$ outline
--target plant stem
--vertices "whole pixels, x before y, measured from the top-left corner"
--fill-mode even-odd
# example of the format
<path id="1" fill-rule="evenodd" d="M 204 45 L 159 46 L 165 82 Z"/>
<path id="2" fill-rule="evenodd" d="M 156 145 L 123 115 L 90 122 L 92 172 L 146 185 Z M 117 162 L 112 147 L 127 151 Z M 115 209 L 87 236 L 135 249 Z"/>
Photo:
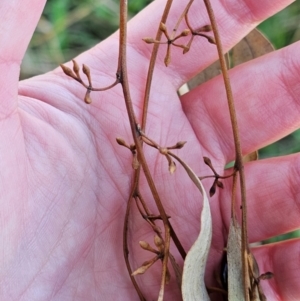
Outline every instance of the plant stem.
<path id="1" fill-rule="evenodd" d="M 128 255 L 129 255 L 128 242 L 127 243 L 128 231 L 128 222 L 130 211 L 133 196 L 132 193 L 131 193 L 128 200 L 126 209 L 124 225 L 123 230 L 123 250 L 126 266 L 130 276 L 132 282 L 138 294 L 141 301 L 146 301 L 146 300 L 139 287 L 134 277 L 133 275 L 132 277 L 132 272 L 133 272 L 131 268 Z M 132 184 L 135 185 L 135 184 L 136 183 Z"/>
<path id="2" fill-rule="evenodd" d="M 141 128 L 143 132 L 145 132 L 147 116 L 148 109 L 149 103 L 150 93 L 154 70 L 158 52 L 160 44 L 155 42 L 153 48 L 151 55 L 148 71 L 143 105 L 142 122 Z M 170 228 L 170 234 L 174 243 L 183 259 L 186 257 L 186 253 L 171 224 L 168 220 Z M 173 0 L 168 0 L 165 7 L 160 23 L 166 23 L 172 4 Z M 160 41 L 163 33 L 158 26 L 157 34 L 156 35 L 155 40 Z M 136 171 L 134 178 L 139 177 L 139 175 Z M 189 1 L 192 2 L 193 0 Z"/>
<path id="3" fill-rule="evenodd" d="M 154 43 L 153 48 L 151 55 L 148 71 L 145 91 L 143 105 L 142 123 L 141 127 L 144 132 L 146 127 L 147 112 L 148 110 L 150 93 L 154 70 L 155 65 L 160 44 L 158 43 Z M 165 23 L 166 23 L 167 18 L 172 4 L 173 0 L 168 0 L 165 7 L 162 17 L 160 22 Z M 162 36 L 162 31 L 158 28 L 155 40 L 160 41 Z"/>
<path id="4" fill-rule="evenodd" d="M 126 264 L 129 273 L 134 286 L 141 300 L 145 300 L 143 295 L 136 282 L 133 276 L 131 276 L 132 270 L 130 266 L 129 260 L 128 239 L 128 225 L 130 210 L 131 205 L 133 196 L 139 194 L 139 181 L 141 168 L 139 167 L 134 174 L 133 185 L 131 190 L 129 199 L 127 205 L 125 217 L 124 221 L 123 236 L 123 251 Z M 142 122 L 142 129 L 145 130 L 150 93 L 154 70 L 158 51 L 160 45 L 155 42 L 152 52 L 149 65 L 146 83 L 143 105 Z M 186 253 L 179 240 L 170 222 L 169 221 L 170 234 L 177 248 L 183 259 L 186 257 Z M 168 0 L 164 9 L 164 11 L 160 22 L 165 23 L 167 19 L 173 0 Z M 160 41 L 162 36 L 162 31 L 158 28 L 156 36 L 156 40 Z M 145 202 L 142 202 L 142 205 L 147 215 L 150 215 L 150 212 Z M 120 72 L 120 67 L 121 62 L 119 58 L 119 63 L 118 72 Z M 156 221 L 153 221 L 154 226 Z"/>
<path id="5" fill-rule="evenodd" d="M 180 24 L 185 17 L 190 8 L 190 7 L 192 4 L 194 0 L 190 0 L 189 2 L 182 13 L 177 22 L 175 26 L 172 31 L 171 38 L 173 40 L 177 31 L 178 28 Z"/>
<path id="6" fill-rule="evenodd" d="M 139 138 L 139 129 L 138 125 L 133 108 L 132 102 L 130 94 L 127 70 L 126 48 L 127 40 L 127 0 L 120 0 L 120 32 L 119 51 L 119 55 L 118 68 L 117 73 L 121 83 L 130 125 L 132 134 L 136 148 L 138 159 L 141 165 L 143 170 L 157 207 L 161 217 L 164 225 L 165 235 L 164 244 L 165 242 L 165 248 L 163 260 L 161 286 L 159 294 L 159 298 L 163 301 L 165 283 L 166 281 L 167 266 L 168 262 L 170 243 L 170 228 L 167 216 L 160 199 L 153 180 L 143 152 L 142 144 Z"/>
<path id="7" fill-rule="evenodd" d="M 214 14 L 210 1 L 211 0 L 203 0 L 205 4 L 209 17 L 214 35 L 215 39 L 225 86 L 227 97 L 230 116 L 233 132 L 235 148 L 235 167 L 239 172 L 240 186 L 241 192 L 242 214 L 242 249 L 243 267 L 244 289 L 245 299 L 249 300 L 248 288 L 249 286 L 248 280 L 249 281 L 248 275 L 249 275 L 247 258 L 249 251 L 249 247 L 247 229 L 247 215 L 246 190 L 244 169 L 242 152 L 240 140 L 238 127 L 237 118 L 231 86 L 223 51 L 221 41 Z"/>

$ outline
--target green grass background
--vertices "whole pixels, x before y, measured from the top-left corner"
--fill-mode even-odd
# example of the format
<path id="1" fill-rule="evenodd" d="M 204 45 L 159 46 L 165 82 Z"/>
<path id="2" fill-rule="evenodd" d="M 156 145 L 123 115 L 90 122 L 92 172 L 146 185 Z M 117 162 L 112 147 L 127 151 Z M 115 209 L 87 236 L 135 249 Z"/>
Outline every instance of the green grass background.
<path id="1" fill-rule="evenodd" d="M 23 61 L 21 69 L 21 79 L 26 78 L 52 70 L 58 65 L 71 59 L 80 53 L 92 47 L 118 29 L 118 0 L 48 0 L 45 8 L 32 39 Z M 297 41 L 300 40 L 300 1 L 296 1 L 288 7 L 259 25 L 259 29 L 268 37 L 274 46 L 278 49 Z M 264 158 L 289 154 L 300 151 L 300 129 L 279 141 L 259 150 L 259 154 L 260 158 Z M 129 17 L 133 16 L 152 1 L 149 0 L 129 0 Z M 300 236 L 300 232 L 298 231 L 292 233 L 279 236 L 268 241 L 269 242 Z"/>

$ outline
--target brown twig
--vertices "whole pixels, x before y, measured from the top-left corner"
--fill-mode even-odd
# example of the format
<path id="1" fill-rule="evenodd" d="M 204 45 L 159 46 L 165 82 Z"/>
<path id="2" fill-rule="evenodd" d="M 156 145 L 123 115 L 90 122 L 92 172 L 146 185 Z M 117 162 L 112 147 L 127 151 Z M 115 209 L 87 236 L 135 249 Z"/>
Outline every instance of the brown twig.
<path id="1" fill-rule="evenodd" d="M 143 105 L 142 122 L 141 127 L 142 131 L 145 131 L 146 127 L 147 114 L 148 110 L 149 103 L 150 93 L 155 65 L 160 44 L 156 43 L 153 45 L 153 49 L 152 51 L 149 65 L 144 96 Z M 173 0 L 168 0 L 165 7 L 160 23 L 166 23 L 166 22 Z M 162 32 L 158 27 L 157 33 L 155 39 L 160 42 L 162 36 Z"/>
<path id="2" fill-rule="evenodd" d="M 185 17 L 188 11 L 194 0 L 190 0 L 189 2 L 182 13 L 173 29 L 172 33 L 171 38 L 174 39 L 176 32 L 180 24 Z"/>
<path id="3" fill-rule="evenodd" d="M 243 269 L 244 287 L 244 291 L 245 299 L 249 300 L 248 288 L 249 286 L 249 280 L 248 276 L 249 274 L 248 267 L 247 258 L 249 251 L 249 247 L 247 229 L 247 210 L 246 191 L 246 187 L 244 169 L 243 158 L 239 134 L 236 111 L 229 77 L 227 70 L 227 67 L 222 47 L 222 45 L 218 29 L 213 10 L 211 5 L 210 0 L 203 0 L 205 4 L 209 17 L 214 35 L 221 67 L 227 97 L 230 116 L 233 132 L 234 141 L 235 147 L 235 167 L 239 174 L 241 194 L 242 210 L 242 247 Z"/>
<path id="4" fill-rule="evenodd" d="M 166 278 L 168 267 L 167 268 L 169 254 L 170 242 L 170 228 L 167 216 L 157 191 L 145 158 L 143 151 L 141 142 L 139 138 L 140 134 L 140 128 L 137 122 L 133 108 L 130 92 L 127 71 L 126 47 L 127 43 L 127 0 L 120 0 L 120 31 L 119 52 L 118 69 L 117 73 L 121 83 L 130 125 L 132 134 L 134 141 L 137 153 L 138 159 L 140 163 L 143 170 L 157 207 L 162 219 L 164 227 L 165 233 L 164 241 L 165 245 L 165 249 L 164 254 L 162 268 L 162 276 L 160 289 L 159 294 L 159 300 L 163 300 L 165 284 L 166 284 Z"/>
<path id="5" fill-rule="evenodd" d="M 132 274 L 133 270 L 132 272 L 131 266 L 129 260 L 129 251 L 127 239 L 128 235 L 128 222 L 124 222 L 123 233 L 123 252 L 126 266 L 130 276 L 130 278 L 137 293 L 138 294 L 141 301 L 146 301 L 146 299 L 143 294 L 138 285 L 133 275 Z M 125 216 L 125 221 L 128 221 L 129 217 L 132 200 L 132 195 L 130 195 L 128 199 Z"/>
<path id="6" fill-rule="evenodd" d="M 143 104 L 142 123 L 141 127 L 142 131 L 145 131 L 150 96 L 150 92 L 152 84 L 153 75 L 154 71 L 159 47 L 159 43 L 154 43 L 152 51 L 148 71 L 145 89 Z M 132 202 L 128 200 L 124 224 L 123 241 L 124 249 L 124 253 L 125 259 L 130 276 L 131 274 L 131 270 L 128 257 L 128 245 L 127 241 L 128 233 L 128 224 L 130 208 Z M 186 253 L 179 240 L 170 222 L 169 221 L 170 234 L 174 243 L 182 257 L 184 260 Z M 133 184 L 130 195 L 130 199 L 134 195 L 140 195 L 139 191 L 139 187 L 140 167 L 136 171 L 135 169 Z M 166 23 L 167 18 L 173 1 L 172 0 L 168 0 L 164 9 L 160 22 Z M 140 200 L 142 205 L 147 215 L 150 215 L 150 212 L 148 208 L 146 203 L 141 199 Z M 162 32 L 158 27 L 157 33 L 155 39 L 160 42 L 162 36 Z M 134 279 L 133 283 L 136 288 L 138 287 Z M 139 288 L 138 293 L 141 299 L 142 300 Z M 174 267 L 174 258 L 172 264 Z M 155 225 L 154 221 L 151 222 Z"/>

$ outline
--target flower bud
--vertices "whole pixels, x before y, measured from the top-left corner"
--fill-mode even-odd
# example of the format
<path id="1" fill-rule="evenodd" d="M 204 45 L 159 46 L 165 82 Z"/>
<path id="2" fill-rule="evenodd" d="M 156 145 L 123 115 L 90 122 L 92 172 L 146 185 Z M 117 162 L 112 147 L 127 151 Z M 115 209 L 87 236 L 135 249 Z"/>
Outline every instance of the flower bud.
<path id="1" fill-rule="evenodd" d="M 174 161 L 172 161 L 170 165 L 169 163 L 169 170 L 170 174 L 173 174 L 176 170 L 176 165 Z"/>
<path id="2" fill-rule="evenodd" d="M 66 75 L 76 79 L 76 76 L 75 75 L 71 69 L 67 67 L 62 64 L 60 64 L 60 68 L 61 67 L 63 71 Z"/>
<path id="3" fill-rule="evenodd" d="M 88 90 L 87 91 L 84 98 L 85 103 L 90 104 L 92 103 L 92 98 L 91 100 L 90 93 L 92 91 Z"/>
<path id="4" fill-rule="evenodd" d="M 212 30 L 212 29 L 211 25 L 206 25 L 202 27 L 201 27 L 199 31 L 204 32 L 208 32 Z"/>
<path id="5" fill-rule="evenodd" d="M 191 32 L 190 29 L 186 29 L 182 31 L 181 35 L 184 36 L 188 36 L 190 33 Z"/>
<path id="6" fill-rule="evenodd" d="M 203 157 L 204 161 L 205 164 L 209 166 L 211 166 L 211 160 L 207 157 Z"/>
<path id="7" fill-rule="evenodd" d="M 166 32 L 167 30 L 166 25 L 162 22 L 161 21 L 159 29 L 163 32 Z"/>
<path id="8" fill-rule="evenodd" d="M 139 241 L 139 243 L 140 247 L 146 250 L 148 250 L 150 246 L 149 243 L 148 243 L 145 241 Z"/>
<path id="9" fill-rule="evenodd" d="M 207 38 L 209 43 L 214 44 L 216 44 L 216 42 L 214 38 L 215 37 L 210 37 L 208 36 Z"/>
<path id="10" fill-rule="evenodd" d="M 156 41 L 152 38 L 150 37 L 146 37 L 142 39 L 143 41 L 149 44 L 153 43 Z"/>
<path id="11" fill-rule="evenodd" d="M 176 143 L 176 147 L 177 149 L 181 149 L 187 142 L 188 141 L 180 141 Z"/>
<path id="12" fill-rule="evenodd" d="M 125 141 L 123 141 L 125 140 L 119 137 L 117 137 L 116 140 L 119 145 L 128 147 Z"/>
<path id="13" fill-rule="evenodd" d="M 136 154 L 133 155 L 132 167 L 135 171 L 136 170 L 138 169 L 140 165 Z"/>
<path id="14" fill-rule="evenodd" d="M 76 73 L 74 74 L 78 74 L 80 69 L 79 66 L 75 60 L 72 60 L 73 64 L 73 71 Z"/>
<path id="15" fill-rule="evenodd" d="M 155 235 L 154 240 L 154 242 L 159 251 L 162 252 L 164 249 L 164 244 L 162 239 L 157 235 Z"/>

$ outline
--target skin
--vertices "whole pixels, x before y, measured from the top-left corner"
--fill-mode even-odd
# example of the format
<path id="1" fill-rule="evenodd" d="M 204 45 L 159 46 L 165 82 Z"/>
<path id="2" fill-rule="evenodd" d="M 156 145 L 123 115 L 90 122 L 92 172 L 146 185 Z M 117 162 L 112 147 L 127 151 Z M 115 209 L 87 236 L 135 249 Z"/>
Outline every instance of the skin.
<path id="1" fill-rule="evenodd" d="M 40 0 L 16 0 L 1 2 L 0 71 L 0 146 L 0 300 L 73 300 L 138 300 L 125 267 L 122 248 L 122 227 L 132 176 L 130 152 L 115 142 L 115 137 L 121 137 L 130 144 L 132 140 L 126 111 L 120 86 L 98 94 L 92 92 L 93 103 L 87 106 L 83 101 L 85 90 L 80 84 L 65 76 L 59 68 L 49 73 L 20 82 L 18 80 L 21 61 L 45 3 Z M 186 146 L 177 153 L 201 176 L 212 174 L 201 157 L 210 157 L 216 170 L 222 174 L 225 163 L 234 159 L 233 140 L 222 79 L 218 77 L 179 98 L 176 91 L 185 82 L 217 58 L 215 47 L 202 38 L 196 38 L 190 52 L 184 56 L 179 49 L 172 49 L 172 62 L 167 69 L 163 63 L 165 48 L 161 48 L 154 76 L 146 131 L 147 135 L 163 146 L 173 145 L 178 141 L 187 140 Z M 236 103 L 243 152 L 248 153 L 264 146 L 299 128 L 300 71 L 299 42 L 231 70 L 230 75 Z M 248 202 L 249 241 L 256 242 L 300 227 L 299 155 L 288 156 L 252 162 L 245 166 Z M 166 159 L 153 149 L 145 148 L 149 165 L 167 213 L 172 217 L 171 222 L 184 247 L 188 250 L 198 234 L 201 199 L 198 192 L 179 166 L 175 174 L 169 176 Z M 299 239 L 253 249 L 261 272 L 273 271 L 274 279 L 261 282 L 268 300 L 300 300 L 299 277 Z M 132 97 L 137 116 L 141 116 L 143 92 L 151 47 L 140 40 L 146 36 L 154 37 L 164 2 L 157 0 L 131 21 L 128 30 L 128 66 Z M 225 51 L 227 50 L 259 23 L 292 2 L 287 0 L 257 1 L 216 1 L 212 3 L 215 9 Z M 207 284 L 215 284 L 214 271 L 218 270 L 230 220 L 231 180 L 224 180 L 224 190 L 217 192 L 210 202 L 213 216 L 213 240 L 206 274 Z M 94 85 L 103 87 L 113 82 L 117 65 L 118 35 L 116 34 L 75 59 L 78 63 L 90 66 Z M 146 240 L 153 246 L 153 233 L 133 206 L 130 225 L 131 237 L 130 244 L 133 269 L 153 255 L 138 248 L 138 240 Z M 159 286 L 159 262 L 144 275 L 137 279 L 148 300 L 155 300 Z M 202 1 L 198 10 L 191 9 L 190 20 L 195 27 L 207 24 L 208 19 Z M 172 27 L 183 8 L 181 1 L 175 1 L 167 26 Z M 181 300 L 173 278 L 167 289 L 165 300 Z M 158 214 L 144 179 L 141 179 L 141 190 L 153 213 Z M 205 187 L 209 189 L 212 180 L 204 180 Z M 172 246 L 172 251 L 181 265 L 179 257 Z"/>

